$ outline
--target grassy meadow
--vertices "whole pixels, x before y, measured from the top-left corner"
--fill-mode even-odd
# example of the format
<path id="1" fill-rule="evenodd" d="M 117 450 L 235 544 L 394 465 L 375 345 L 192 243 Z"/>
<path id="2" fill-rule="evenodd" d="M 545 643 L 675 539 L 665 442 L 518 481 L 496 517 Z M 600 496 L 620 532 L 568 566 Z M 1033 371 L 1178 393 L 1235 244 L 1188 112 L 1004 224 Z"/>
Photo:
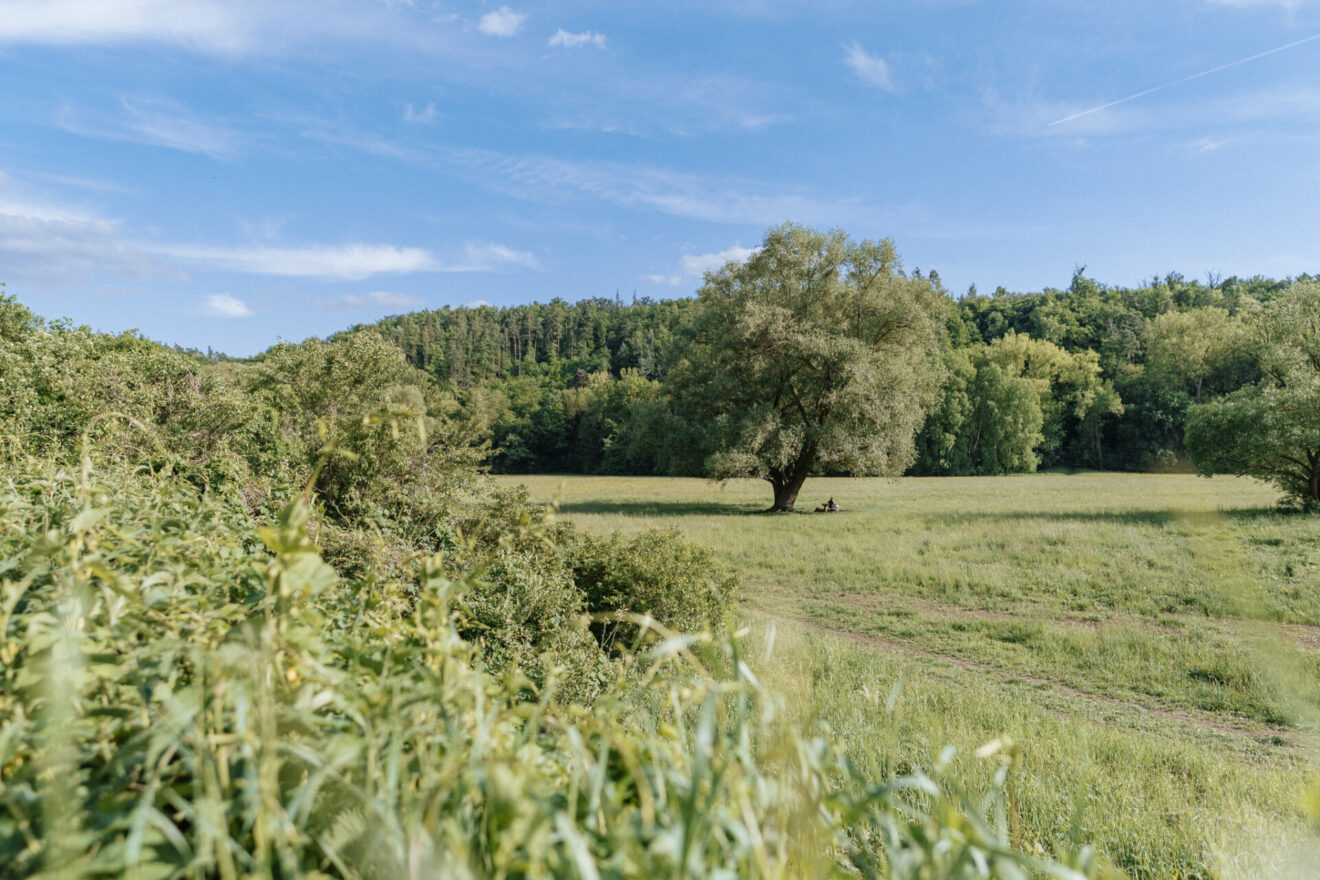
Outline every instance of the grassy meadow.
<path id="1" fill-rule="evenodd" d="M 770 500 L 765 484 L 657 478 L 504 477 L 593 534 L 672 528 L 712 548 L 743 580 L 743 615 L 764 651 L 758 673 L 773 683 L 804 728 L 825 724 L 880 773 L 932 765 L 947 744 L 971 788 L 996 769 L 971 755 L 980 744 L 1007 734 L 1021 747 L 1014 820 L 1024 846 L 1052 854 L 1089 840 L 1133 877 L 1306 876 L 1304 865 L 1320 857 L 1302 810 L 1303 792 L 1320 763 L 1320 519 L 1275 513 L 1276 492 L 1256 481 L 1188 476 L 1079 473 L 986 478 L 813 479 L 798 501 L 803 512 L 833 496 L 844 508 L 837 514 L 756 515 Z"/>

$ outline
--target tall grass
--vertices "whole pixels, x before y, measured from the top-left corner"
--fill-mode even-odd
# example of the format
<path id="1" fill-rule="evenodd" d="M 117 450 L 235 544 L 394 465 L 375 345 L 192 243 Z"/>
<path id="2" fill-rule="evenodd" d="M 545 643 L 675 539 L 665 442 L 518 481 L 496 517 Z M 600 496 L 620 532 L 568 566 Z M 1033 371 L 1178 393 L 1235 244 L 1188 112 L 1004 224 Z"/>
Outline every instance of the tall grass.
<path id="1" fill-rule="evenodd" d="M 146 473 L 93 473 L 86 463 L 79 474 L 36 463 L 0 488 L 0 865 L 7 876 L 602 878 L 644 877 L 1079 877 L 1079 872 L 1019 851 L 1008 746 L 986 750 L 983 785 L 963 788 L 935 761 L 883 776 L 870 774 L 833 741 L 785 723 L 786 703 L 762 687 L 748 658 L 740 638 L 673 634 L 640 617 L 629 621 L 656 637 L 622 664 L 618 681 L 589 706 L 558 701 L 554 671 L 540 688 L 513 669 L 494 676 L 460 632 L 468 580 L 447 578 L 441 558 L 422 559 L 416 597 L 404 615 L 374 581 L 344 581 L 323 561 L 309 531 L 310 506 L 297 499 L 270 525 L 253 530 L 240 506 Z M 1065 854 L 1075 869 L 1096 870 L 1094 854 L 1080 844 Z"/>
<path id="2" fill-rule="evenodd" d="M 1014 784 L 1026 849 L 1064 853 L 1079 840 L 1089 840 L 1134 877 L 1309 876 L 1298 868 L 1320 855 L 1301 805 L 1306 781 L 1317 773 L 1316 708 L 1320 693 L 1320 521 L 1275 512 L 1276 492 L 1250 480 L 1114 474 L 1041 475 L 1005 478 L 810 481 L 806 492 L 839 499 L 845 510 L 831 515 L 759 516 L 766 489 L 750 481 L 717 486 L 693 480 L 522 477 L 536 500 L 559 503 L 560 515 L 590 530 L 628 532 L 664 524 L 708 544 L 744 578 L 747 620 L 779 619 L 775 661 L 757 668 L 773 689 L 796 695 L 794 723 L 806 731 L 824 726 L 875 774 L 901 773 L 947 743 L 959 748 L 950 771 L 973 786 L 986 782 L 987 768 L 971 756 L 981 743 L 1006 732 L 1022 747 L 1023 767 Z"/>

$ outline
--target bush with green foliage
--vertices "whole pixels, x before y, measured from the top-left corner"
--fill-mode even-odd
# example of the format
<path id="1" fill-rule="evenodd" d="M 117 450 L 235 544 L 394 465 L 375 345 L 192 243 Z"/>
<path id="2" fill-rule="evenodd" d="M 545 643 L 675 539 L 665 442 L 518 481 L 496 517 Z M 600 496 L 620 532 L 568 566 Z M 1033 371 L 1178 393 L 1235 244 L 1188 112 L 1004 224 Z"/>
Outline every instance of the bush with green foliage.
<path id="1" fill-rule="evenodd" d="M 155 467 L 169 466 L 177 475 L 196 484 L 233 487 L 252 483 L 255 474 L 268 472 L 283 455 L 284 438 L 270 415 L 223 371 L 203 368 L 192 358 L 131 333 L 107 335 L 63 322 L 42 322 L 10 297 L 0 295 L 0 421 L 4 426 L 0 453 L 19 460 L 26 455 L 68 457 L 81 435 L 89 431 L 105 454 L 126 462 L 148 461 Z"/>
<path id="2" fill-rule="evenodd" d="M 10 452 L 18 462 L 31 453 L 72 463 L 71 451 L 80 432 L 85 433 L 97 457 L 182 478 L 264 518 L 307 489 L 321 513 L 310 529 L 324 556 L 340 575 L 370 585 L 404 614 L 417 595 L 417 560 L 444 550 L 446 572 L 471 581 L 464 635 L 480 645 L 491 669 L 516 669 L 540 686 L 557 663 L 571 671 L 561 677 L 561 693 L 589 702 L 612 674 L 609 659 L 578 619 L 591 612 L 559 549 L 517 536 L 536 518 L 523 498 L 493 491 L 475 473 L 478 450 L 426 375 L 408 366 L 399 350 L 375 333 L 359 333 L 274 347 L 254 364 L 207 365 L 136 336 L 104 336 L 83 328 L 44 324 L 10 299 L 0 303 L 0 355 L 15 436 Z"/>
<path id="3" fill-rule="evenodd" d="M 121 471 L 95 472 L 86 460 L 78 472 L 40 465 L 0 487 L 0 862 L 9 876 L 272 877 L 886 877 L 1081 876 L 1012 851 L 1002 775 L 983 801 L 920 772 L 874 785 L 824 740 L 802 738 L 776 721 L 775 702 L 760 690 L 732 640 L 715 641 L 727 676 L 706 671 L 688 649 L 701 637 L 664 635 L 590 707 L 560 703 L 554 674 L 539 688 L 513 671 L 492 677 L 476 647 L 461 637 L 472 581 L 446 577 L 440 557 L 426 561 L 406 615 L 368 581 L 345 580 L 321 559 L 308 527 L 311 507 L 297 499 L 269 526 L 253 529 L 242 506 L 171 479 Z"/>
<path id="4" fill-rule="evenodd" d="M 641 629 L 632 620 L 639 616 L 651 617 L 667 628 L 682 632 L 721 631 L 727 627 L 737 582 L 723 573 L 711 552 L 687 542 L 677 531 L 651 532 L 628 539 L 616 534 L 606 540 L 583 535 L 568 547 L 567 563 L 577 587 L 583 592 L 588 610 L 597 618 L 592 628 L 603 647 L 610 650 L 631 645 L 641 636 Z"/>

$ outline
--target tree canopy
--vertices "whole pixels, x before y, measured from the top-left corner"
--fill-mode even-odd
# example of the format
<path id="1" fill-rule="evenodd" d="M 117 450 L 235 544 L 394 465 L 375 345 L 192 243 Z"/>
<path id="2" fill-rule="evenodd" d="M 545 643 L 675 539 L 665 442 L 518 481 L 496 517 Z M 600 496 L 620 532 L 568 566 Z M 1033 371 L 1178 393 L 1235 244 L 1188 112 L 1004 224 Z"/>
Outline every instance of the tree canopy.
<path id="1" fill-rule="evenodd" d="M 920 454 L 910 472 L 922 474 L 967 474 L 1063 467 L 1144 470 L 1191 469 L 1184 443 L 1187 414 L 1195 402 L 1215 399 L 1261 379 L 1259 365 L 1231 340 L 1246 312 L 1311 279 L 1219 278 L 1196 281 L 1171 272 L 1130 288 L 1105 284 L 1077 269 L 1067 287 L 1020 294 L 999 288 L 989 297 L 970 290 L 956 301 L 950 296 L 946 314 L 948 382 L 919 437 Z M 700 303 L 695 299 L 656 300 L 616 296 L 505 307 L 449 308 L 387 318 L 370 328 L 402 348 L 409 363 L 430 375 L 447 411 L 486 445 L 485 463 L 497 472 L 700 475 L 711 450 L 703 420 L 684 417 L 671 375 L 678 360 L 683 325 L 691 322 Z M 1037 395 L 1043 418 L 1037 440 L 1029 429 L 1033 422 L 1025 382 L 1042 385 L 1005 362 L 972 376 L 975 387 L 961 387 L 955 374 L 985 356 L 984 348 L 1012 335 L 1020 349 L 1047 342 L 1089 368 L 1067 372 L 1084 383 L 1050 379 L 1048 397 Z M 952 455 L 954 444 L 970 448 L 976 443 L 979 456 Z M 958 415 L 958 407 L 976 402 L 977 418 Z"/>
<path id="2" fill-rule="evenodd" d="M 892 241 L 852 241 L 841 230 L 824 233 L 790 224 L 768 231 L 760 249 L 743 265 L 732 262 L 707 275 L 699 296 L 697 315 L 686 329 L 683 352 L 671 376 L 674 398 L 702 421 L 710 451 L 705 470 L 716 479 L 748 475 L 768 480 L 775 493 L 771 510 L 791 511 L 805 479 L 819 465 L 863 475 L 900 475 L 913 458 L 913 439 L 938 391 L 942 370 L 939 357 L 948 299 L 932 280 L 904 274 Z"/>
<path id="3" fill-rule="evenodd" d="M 1313 509 L 1320 508 L 1320 283 L 1295 284 L 1286 293 L 1249 313 L 1243 345 L 1258 364 L 1263 378 L 1222 398 L 1195 406 L 1188 417 L 1186 446 L 1198 468 L 1205 474 L 1228 471 L 1257 477 L 1273 483 L 1302 506 Z"/>

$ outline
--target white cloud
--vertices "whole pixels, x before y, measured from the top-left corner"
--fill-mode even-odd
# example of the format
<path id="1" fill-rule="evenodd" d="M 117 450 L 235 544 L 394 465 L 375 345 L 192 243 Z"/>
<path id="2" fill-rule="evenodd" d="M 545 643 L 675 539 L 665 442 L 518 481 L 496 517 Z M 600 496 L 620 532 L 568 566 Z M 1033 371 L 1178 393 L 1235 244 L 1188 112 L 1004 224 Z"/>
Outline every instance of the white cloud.
<path id="1" fill-rule="evenodd" d="M 715 271 L 721 268 L 730 261 L 738 263 L 744 262 L 756 253 L 760 248 L 746 248 L 736 245 L 717 253 L 693 255 L 684 255 L 679 262 L 684 274 L 691 277 L 700 277 L 709 271 Z"/>
<path id="2" fill-rule="evenodd" d="M 227 271 L 282 276 L 359 280 L 375 275 L 435 271 L 440 268 L 430 253 L 421 248 L 349 243 L 340 245 L 313 245 L 298 247 L 255 246 L 247 247 L 231 247 L 200 245 L 156 245 L 149 248 L 155 254 Z"/>
<path id="3" fill-rule="evenodd" d="M 683 255 L 680 259 L 679 270 L 676 274 L 650 274 L 642 276 L 642 280 L 658 285 L 679 286 L 692 283 L 693 279 L 700 279 L 708 272 L 720 270 L 729 262 L 742 263 L 758 252 L 760 248 L 745 248 L 739 245 L 735 245 L 717 253 Z"/>
<path id="4" fill-rule="evenodd" d="M 428 249 L 381 244 L 316 244 L 293 246 L 259 245 L 242 246 L 136 241 L 122 230 L 119 223 L 84 210 L 17 192 L 8 177 L 0 177 L 0 261 L 5 281 L 43 288 L 78 283 L 89 277 L 113 278 L 183 277 L 183 273 L 162 260 L 218 270 L 253 274 L 355 281 L 376 275 L 433 272 L 468 273 L 513 268 L 535 269 L 540 266 L 534 254 L 496 243 L 474 242 L 458 247 L 452 259 L 440 260 Z M 388 308 L 415 306 L 415 301 L 402 295 L 378 291 L 366 295 L 365 303 Z"/>
<path id="5" fill-rule="evenodd" d="M 489 301 L 482 299 L 477 299 L 464 304 L 463 308 L 475 309 L 485 307 L 490 307 L 493 305 Z"/>
<path id="6" fill-rule="evenodd" d="M 241 247 L 166 243 L 144 246 L 150 252 L 185 262 L 215 269 L 242 273 L 355 281 L 382 274 L 406 274 L 426 272 L 455 273 L 482 272 L 511 267 L 538 268 L 534 254 L 493 243 L 469 243 L 461 249 L 461 258 L 451 261 L 441 261 L 427 249 L 378 244 L 345 243 L 340 245 L 268 246 Z"/>
<path id="7" fill-rule="evenodd" d="M 467 57 L 470 39 L 465 39 L 462 16 L 438 10 L 438 0 L 197 0 L 0 0 L 0 44 L 21 43 L 67 46 L 128 46 L 159 44 L 207 54 L 280 56 L 311 47 L 365 46 L 420 53 L 433 60 L 438 57 L 460 62 Z"/>
<path id="8" fill-rule="evenodd" d="M 481 32 L 490 36 L 507 37 L 514 37 L 520 32 L 527 17 L 524 13 L 515 12 L 505 5 L 481 17 L 478 28 Z"/>
<path id="9" fill-rule="evenodd" d="M 586 45 L 591 45 L 603 49 L 606 45 L 606 39 L 603 34 L 595 33 L 589 30 L 581 33 L 570 33 L 561 28 L 548 39 L 548 45 L 554 47 L 571 48 Z"/>
<path id="10" fill-rule="evenodd" d="M 219 52 L 242 51 L 250 45 L 254 36 L 250 21 L 245 21 L 239 5 L 218 0 L 194 0 L 184 3 L 173 0 L 5 0 L 3 13 L 0 17 L 0 42 L 30 42 L 61 45 L 98 44 L 148 40 Z"/>
<path id="11" fill-rule="evenodd" d="M 254 313 L 244 302 L 232 296 L 225 294 L 214 294 L 207 297 L 203 310 L 211 316 L 225 318 L 241 318 L 250 316 Z"/>
<path id="12" fill-rule="evenodd" d="M 348 311 L 368 308 L 381 309 L 414 310 L 425 306 L 424 300 L 410 295 L 384 291 L 374 291 L 364 294 L 349 294 L 335 298 L 315 301 L 317 307 L 334 311 Z"/>
<path id="13" fill-rule="evenodd" d="M 892 92 L 896 91 L 889 69 L 888 63 L 881 57 L 872 55 L 865 51 L 859 44 L 855 42 L 846 47 L 845 62 L 852 71 L 863 81 L 886 91 Z"/>

